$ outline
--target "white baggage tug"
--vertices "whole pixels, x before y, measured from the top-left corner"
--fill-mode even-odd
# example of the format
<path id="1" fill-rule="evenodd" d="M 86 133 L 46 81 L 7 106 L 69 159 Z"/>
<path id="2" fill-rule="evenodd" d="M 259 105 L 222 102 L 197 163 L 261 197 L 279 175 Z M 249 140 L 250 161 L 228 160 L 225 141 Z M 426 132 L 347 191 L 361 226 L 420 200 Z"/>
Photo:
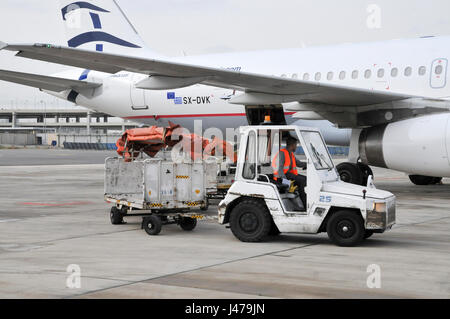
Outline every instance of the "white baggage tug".
<path id="1" fill-rule="evenodd" d="M 333 243 L 340 246 L 354 246 L 375 233 L 381 233 L 392 228 L 395 223 L 395 196 L 389 192 L 376 189 L 370 176 L 366 188 L 341 181 L 319 129 L 301 128 L 297 126 L 263 126 L 249 126 L 241 128 L 240 146 L 235 180 L 224 199 L 219 205 L 219 224 L 229 224 L 232 232 L 240 240 L 246 242 L 255 242 L 262 241 L 270 235 L 281 233 L 301 233 L 314 234 L 326 232 Z M 307 204 L 301 202 L 297 189 L 291 183 L 290 187 L 273 180 L 272 160 L 283 147 L 288 136 L 296 138 L 304 149 L 307 166 Z"/>

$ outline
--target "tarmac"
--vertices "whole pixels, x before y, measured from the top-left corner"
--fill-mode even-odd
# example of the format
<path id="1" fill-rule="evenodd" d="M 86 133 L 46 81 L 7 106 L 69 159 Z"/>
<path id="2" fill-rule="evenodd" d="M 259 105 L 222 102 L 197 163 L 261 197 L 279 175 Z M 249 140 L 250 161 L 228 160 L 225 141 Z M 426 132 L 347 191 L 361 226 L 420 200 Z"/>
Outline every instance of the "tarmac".
<path id="1" fill-rule="evenodd" d="M 127 219 L 127 224 L 114 226 L 109 221 L 110 204 L 103 201 L 103 161 L 114 153 L 49 150 L 0 150 L 0 298 L 177 298 L 200 299 L 207 298 L 228 299 L 251 298 L 450 298 L 450 179 L 444 179 L 444 185 L 426 186 L 413 186 L 405 174 L 383 169 L 374 169 L 376 187 L 394 192 L 397 197 L 397 225 L 389 232 L 375 235 L 358 247 L 342 248 L 331 244 L 326 234 L 314 235 L 283 234 L 262 243 L 242 243 L 233 236 L 230 230 L 216 223 L 217 207 L 211 206 L 204 219 L 193 232 L 185 232 L 175 225 L 164 226 L 160 236 L 148 236 L 140 227 L 140 218 Z M 73 274 L 67 268 L 76 264 L 80 271 L 80 286 L 74 285 Z M 373 287 L 373 269 L 378 269 L 379 286 Z"/>

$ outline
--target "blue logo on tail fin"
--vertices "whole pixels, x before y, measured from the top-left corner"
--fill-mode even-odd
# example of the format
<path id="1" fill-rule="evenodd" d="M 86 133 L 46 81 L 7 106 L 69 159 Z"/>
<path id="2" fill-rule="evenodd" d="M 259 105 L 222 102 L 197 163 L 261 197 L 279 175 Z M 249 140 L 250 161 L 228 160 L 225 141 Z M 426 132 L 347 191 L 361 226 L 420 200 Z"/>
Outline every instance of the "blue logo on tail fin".
<path id="1" fill-rule="evenodd" d="M 141 48 L 141 47 L 116 37 L 110 34 L 103 32 L 97 31 L 92 32 L 87 32 L 79 35 L 73 38 L 68 41 L 69 47 L 77 47 L 82 45 L 86 43 L 93 42 L 101 41 L 116 44 L 122 46 L 133 48 Z"/>
<path id="2" fill-rule="evenodd" d="M 102 26 L 99 15 L 95 13 L 90 12 L 90 15 L 95 29 L 102 29 Z"/>
<path id="3" fill-rule="evenodd" d="M 77 2 L 75 2 L 68 5 L 63 8 L 62 11 L 63 20 L 66 20 L 66 15 L 70 12 L 79 9 L 86 8 L 84 9 L 89 9 L 94 11 L 105 12 L 109 13 L 110 11 L 104 9 L 87 2 L 81 1 Z"/>
<path id="4" fill-rule="evenodd" d="M 95 42 L 106 42 L 126 47 L 133 48 L 142 48 L 139 46 L 119 38 L 115 36 L 105 32 L 97 31 L 90 31 L 76 36 L 68 41 L 69 47 L 78 47 L 86 43 Z M 62 11 L 63 20 L 66 20 L 66 15 L 70 12 L 80 9 L 87 9 L 100 12 L 110 13 L 110 11 L 104 9 L 84 1 L 77 1 L 79 2 L 74 2 L 64 7 Z M 93 12 L 89 12 L 94 28 L 98 30 L 102 28 L 102 24 L 99 15 Z M 96 51 L 103 52 L 103 44 L 96 44 Z"/>

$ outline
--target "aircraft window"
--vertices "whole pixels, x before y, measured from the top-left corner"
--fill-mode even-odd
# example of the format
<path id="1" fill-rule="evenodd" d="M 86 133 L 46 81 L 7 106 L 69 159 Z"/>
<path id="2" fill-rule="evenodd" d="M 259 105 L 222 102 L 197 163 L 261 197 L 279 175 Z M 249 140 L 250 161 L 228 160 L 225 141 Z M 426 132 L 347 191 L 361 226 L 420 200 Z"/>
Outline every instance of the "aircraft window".
<path id="1" fill-rule="evenodd" d="M 294 79 L 298 79 L 298 74 L 294 73 L 296 74 L 292 74 L 292 78 Z"/>
<path id="2" fill-rule="evenodd" d="M 393 68 L 391 71 L 391 76 L 393 77 L 397 77 L 398 73 L 398 68 Z"/>
<path id="3" fill-rule="evenodd" d="M 407 67 L 404 72 L 404 75 L 409 77 L 409 75 L 410 77 L 412 73 L 412 69 L 411 67 Z"/>
<path id="4" fill-rule="evenodd" d="M 369 79 L 370 78 L 372 73 L 371 70 L 370 71 L 369 69 L 365 71 L 365 75 L 364 75 L 366 79 Z"/>
<path id="5" fill-rule="evenodd" d="M 321 79 L 321 73 L 319 72 L 318 71 L 315 75 L 315 79 L 316 81 L 320 81 Z"/>
<path id="6" fill-rule="evenodd" d="M 436 66 L 435 70 L 435 74 L 439 75 L 442 74 L 443 70 L 443 69 L 442 65 L 437 65 L 439 66 Z"/>
<path id="7" fill-rule="evenodd" d="M 328 72 L 327 77 L 327 78 L 329 81 L 333 80 L 334 75 L 333 72 Z"/>
<path id="8" fill-rule="evenodd" d="M 339 75 L 339 79 L 342 80 L 344 80 L 346 76 L 346 72 L 345 71 L 341 71 Z"/>
<path id="9" fill-rule="evenodd" d="M 384 69 L 379 69 L 377 73 L 378 77 L 380 78 L 384 77 L 385 71 Z"/>
<path id="10" fill-rule="evenodd" d="M 310 73 L 305 73 L 303 76 L 303 80 L 308 81 L 310 77 L 309 74 Z"/>
<path id="11" fill-rule="evenodd" d="M 288 76 L 286 74 L 282 74 L 281 77 L 286 78 Z"/>
<path id="12" fill-rule="evenodd" d="M 419 69 L 419 71 L 418 71 L 420 76 L 422 76 L 426 74 L 426 68 L 425 66 L 421 66 Z"/>
<path id="13" fill-rule="evenodd" d="M 359 72 L 356 70 L 355 69 L 352 73 L 352 79 L 357 79 L 358 77 Z"/>

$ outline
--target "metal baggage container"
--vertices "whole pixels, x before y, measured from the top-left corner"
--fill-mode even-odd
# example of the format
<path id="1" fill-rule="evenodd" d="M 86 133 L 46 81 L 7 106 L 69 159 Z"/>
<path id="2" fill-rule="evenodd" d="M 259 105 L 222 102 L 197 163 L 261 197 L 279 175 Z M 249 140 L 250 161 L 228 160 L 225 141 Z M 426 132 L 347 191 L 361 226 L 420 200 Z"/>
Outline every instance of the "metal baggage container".
<path id="1" fill-rule="evenodd" d="M 105 200 L 114 203 L 118 206 L 123 206 L 143 210 L 185 210 L 183 211 L 208 207 L 208 194 L 217 192 L 217 174 L 218 166 L 216 161 L 202 161 L 196 162 L 184 161 L 176 162 L 162 158 L 149 159 L 126 162 L 121 158 L 107 158 L 105 165 Z"/>

